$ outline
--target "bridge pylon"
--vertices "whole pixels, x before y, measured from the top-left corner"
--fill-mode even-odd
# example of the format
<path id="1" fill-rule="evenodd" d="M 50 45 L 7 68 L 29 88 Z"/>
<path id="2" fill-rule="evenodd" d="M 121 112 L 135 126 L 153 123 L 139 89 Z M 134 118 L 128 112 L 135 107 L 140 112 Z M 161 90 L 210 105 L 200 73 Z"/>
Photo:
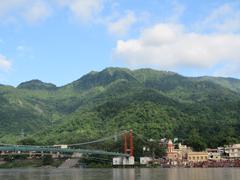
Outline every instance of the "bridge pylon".
<path id="1" fill-rule="evenodd" d="M 133 134 L 132 128 L 131 130 L 126 132 L 123 136 L 124 136 L 124 152 L 125 154 L 129 154 L 129 157 L 117 157 L 113 158 L 113 165 L 116 166 L 133 166 L 135 164 L 134 151 Z"/>
<path id="2" fill-rule="evenodd" d="M 129 154 L 130 156 L 134 156 L 134 150 L 133 137 L 133 133 L 132 128 L 130 131 L 124 134 L 124 152 L 125 154 Z M 129 149 L 128 146 L 128 142 L 129 144 Z"/>

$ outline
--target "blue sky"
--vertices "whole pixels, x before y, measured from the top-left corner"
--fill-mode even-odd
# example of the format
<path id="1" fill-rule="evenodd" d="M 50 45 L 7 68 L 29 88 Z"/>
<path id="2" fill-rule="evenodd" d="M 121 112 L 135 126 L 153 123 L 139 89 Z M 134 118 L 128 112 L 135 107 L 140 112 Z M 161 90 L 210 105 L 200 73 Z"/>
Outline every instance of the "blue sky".
<path id="1" fill-rule="evenodd" d="M 191 76 L 210 75 L 240 78 L 240 0 L 135 0 L 9 0 L 0 0 L 0 84 L 7 84 L 15 86 L 24 81 L 35 79 L 54 83 L 60 86 L 73 81 L 93 70 L 99 71 L 107 67 L 127 67 L 132 69 L 149 67 L 154 69 L 175 71 L 184 75 Z"/>

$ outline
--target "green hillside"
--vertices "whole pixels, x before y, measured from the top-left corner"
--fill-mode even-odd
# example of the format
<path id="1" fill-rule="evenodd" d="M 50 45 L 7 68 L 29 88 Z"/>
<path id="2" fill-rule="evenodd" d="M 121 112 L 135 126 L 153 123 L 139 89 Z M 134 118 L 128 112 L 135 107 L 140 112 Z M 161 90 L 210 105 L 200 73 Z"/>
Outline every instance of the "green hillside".
<path id="1" fill-rule="evenodd" d="M 25 82 L 20 84 L 17 88 L 21 89 L 36 90 L 48 90 L 48 91 L 52 90 L 56 90 L 57 86 L 56 88 L 56 85 L 49 83 L 45 83 L 39 80 L 30 80 L 32 81 Z"/>
<path id="2" fill-rule="evenodd" d="M 62 87 L 56 87 L 55 85 L 35 80 L 23 83 L 16 88 L 8 86 L 0 86 L 0 130 L 1 140 L 5 142 L 17 140 L 22 129 L 30 136 L 35 139 L 40 143 L 46 144 L 53 143 L 72 143 L 89 140 L 108 135 L 123 130 L 133 128 L 135 132 L 150 138 L 159 139 L 165 137 L 177 137 L 184 140 L 187 143 L 201 149 L 207 146 L 211 147 L 236 142 L 240 139 L 240 80 L 228 78 L 202 77 L 195 78 L 182 76 L 176 73 L 170 72 L 158 71 L 150 69 L 141 69 L 132 71 L 128 69 L 118 68 L 108 68 L 100 72 L 92 72 L 73 82 Z"/>

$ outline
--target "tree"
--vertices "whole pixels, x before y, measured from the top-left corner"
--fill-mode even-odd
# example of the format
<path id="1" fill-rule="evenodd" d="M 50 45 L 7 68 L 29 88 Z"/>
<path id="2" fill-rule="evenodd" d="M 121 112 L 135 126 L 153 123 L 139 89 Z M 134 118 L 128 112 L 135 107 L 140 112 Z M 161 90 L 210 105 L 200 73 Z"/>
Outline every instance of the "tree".
<path id="1" fill-rule="evenodd" d="M 151 149 L 155 157 L 164 157 L 166 154 L 166 146 L 160 145 L 159 143 L 155 143 L 151 145 Z"/>
<path id="2" fill-rule="evenodd" d="M 37 141 L 36 143 L 35 139 L 28 137 L 30 138 L 25 138 L 19 141 L 18 144 L 23 145 L 37 145 Z"/>
<path id="3" fill-rule="evenodd" d="M 200 136 L 198 131 L 196 129 L 192 129 L 189 134 L 187 140 L 187 144 L 193 148 L 193 150 L 197 151 L 201 151 L 205 150 L 207 146 L 205 142 L 204 143 L 204 139 Z"/>
<path id="4" fill-rule="evenodd" d="M 43 165 L 51 165 L 53 162 L 54 161 L 51 155 L 45 155 L 44 157 L 43 155 L 42 161 Z"/>

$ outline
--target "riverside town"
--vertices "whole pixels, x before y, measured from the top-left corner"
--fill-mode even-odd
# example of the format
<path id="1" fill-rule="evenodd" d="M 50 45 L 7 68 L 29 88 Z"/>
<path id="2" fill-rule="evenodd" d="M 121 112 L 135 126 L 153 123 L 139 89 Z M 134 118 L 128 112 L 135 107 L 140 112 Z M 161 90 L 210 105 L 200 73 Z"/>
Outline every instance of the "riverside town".
<path id="1" fill-rule="evenodd" d="M 192 168 L 197 167 L 202 167 L 206 168 L 211 167 L 240 167 L 240 144 L 227 145 L 213 149 L 208 148 L 204 151 L 195 151 L 190 147 L 179 142 L 178 137 L 173 140 L 165 138 L 160 140 L 148 139 L 144 139 L 141 135 L 134 133 L 132 129 L 129 131 L 124 131 L 116 135 L 111 136 L 92 141 L 75 144 L 50 145 L 46 146 L 22 145 L 18 145 L 0 144 L 0 165 L 3 165 L 9 161 L 12 161 L 16 159 L 21 162 L 24 162 L 23 159 L 30 161 L 40 159 L 47 159 L 49 161 L 56 161 L 57 163 L 56 167 L 64 168 L 81 167 L 90 167 L 87 165 L 96 162 L 96 157 L 101 158 L 107 158 L 113 162 L 104 163 L 110 167 L 118 168 L 137 167 L 161 167 L 163 168 L 180 167 Z M 123 148 L 123 152 L 111 152 L 106 150 L 79 148 L 85 146 L 113 141 L 113 143 L 117 143 L 116 138 L 120 137 Z M 142 153 L 140 155 L 134 152 L 137 148 L 139 152 L 139 147 L 135 148 L 135 146 L 140 144 L 134 144 L 134 139 L 135 137 L 139 139 L 143 142 L 140 147 Z M 102 161 L 96 163 L 102 167 Z M 52 165 L 55 163 L 50 163 L 47 165 Z"/>
<path id="2" fill-rule="evenodd" d="M 135 163 L 133 153 L 133 146 L 130 144 L 130 157 L 121 157 L 113 158 L 113 166 L 133 166 L 137 164 L 141 166 L 145 166 L 149 167 L 154 166 L 159 166 L 167 168 L 168 167 L 205 167 L 203 168 L 211 167 L 240 167 L 240 144 L 225 145 L 224 147 L 218 147 L 214 149 L 207 148 L 205 151 L 198 152 L 192 150 L 192 148 L 187 146 L 180 143 L 175 143 L 170 139 L 160 139 L 159 146 L 166 147 L 166 153 L 163 157 L 159 158 L 155 158 L 152 156 L 148 156 L 140 157 L 139 163 Z M 142 151 L 149 151 L 151 148 L 144 146 Z M 127 146 L 125 140 L 125 152 L 127 152 Z M 130 142 L 133 141 L 130 138 Z M 153 141 L 151 138 L 149 141 Z"/>
<path id="3" fill-rule="evenodd" d="M 143 165 L 147 166 L 152 165 L 159 165 L 163 167 L 217 167 L 240 167 L 240 144 L 235 144 L 222 147 L 218 147 L 215 149 L 206 149 L 205 151 L 199 152 L 194 151 L 189 147 L 180 143 L 176 144 L 173 144 L 172 140 L 168 140 L 167 143 L 167 152 L 165 157 L 158 159 L 157 159 L 150 157 L 141 157 L 140 160 L 140 164 Z"/>

